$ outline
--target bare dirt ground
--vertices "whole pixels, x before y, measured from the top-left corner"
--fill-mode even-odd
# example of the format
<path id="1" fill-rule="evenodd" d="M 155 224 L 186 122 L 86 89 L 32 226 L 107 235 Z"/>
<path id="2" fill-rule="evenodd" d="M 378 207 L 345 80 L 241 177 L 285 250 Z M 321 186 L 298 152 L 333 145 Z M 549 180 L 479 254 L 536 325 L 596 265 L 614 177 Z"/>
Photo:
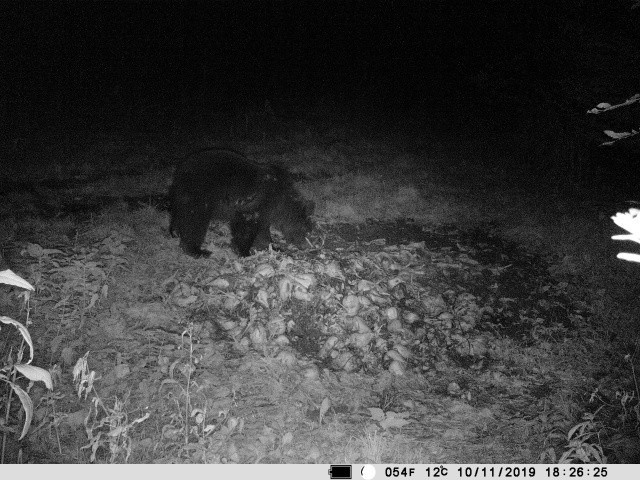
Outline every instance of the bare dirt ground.
<path id="1" fill-rule="evenodd" d="M 365 142 L 348 142 L 332 130 L 309 139 L 309 132 L 265 144 L 246 142 L 243 149 L 256 160 L 286 162 L 300 180 L 299 189 L 318 204 L 312 249 L 300 252 L 283 248 L 240 260 L 230 251 L 227 227 L 213 223 L 207 241 L 213 258 L 196 261 L 182 254 L 167 233 L 166 191 L 174 154 L 153 155 L 131 139 L 100 139 L 103 154 L 88 153 L 82 160 L 91 165 L 70 181 L 62 161 L 48 182 L 4 182 L 1 253 L 10 268 L 37 287 L 26 305 L 12 288 L 0 291 L 2 314 L 27 324 L 36 348 L 34 364 L 50 369 L 57 383 L 50 393 L 38 382 L 29 391 L 34 407 L 31 431 L 23 442 L 14 441 L 24 419 L 15 398 L 7 415 L 10 431 L 4 438 L 4 462 L 60 462 L 415 463 L 627 462 L 640 460 L 638 392 L 634 371 L 638 366 L 637 329 L 632 329 L 635 308 L 625 298 L 627 266 L 620 266 L 610 275 L 621 283 L 603 286 L 592 259 L 603 251 L 584 247 L 584 256 L 568 250 L 574 236 L 601 247 L 610 230 L 607 218 L 575 216 L 564 201 L 535 202 L 477 175 L 475 182 L 452 182 L 447 173 L 455 169 L 435 146 L 426 153 Z M 17 348 L 19 336 L 5 325 L 0 340 L 3 361 Z M 117 172 L 104 163 L 105 159 L 122 157 Z"/>

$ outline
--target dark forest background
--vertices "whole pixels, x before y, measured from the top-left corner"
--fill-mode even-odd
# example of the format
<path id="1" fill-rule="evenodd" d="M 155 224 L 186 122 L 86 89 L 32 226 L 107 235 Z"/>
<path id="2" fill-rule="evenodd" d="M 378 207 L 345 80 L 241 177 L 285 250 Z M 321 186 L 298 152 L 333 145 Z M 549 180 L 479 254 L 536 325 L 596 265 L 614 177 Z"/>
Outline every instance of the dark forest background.
<path id="1" fill-rule="evenodd" d="M 600 100 L 604 96 L 631 94 L 638 81 L 635 71 L 625 69 L 637 53 L 639 9 L 631 9 L 632 2 L 595 1 L 487 2 L 463 4 L 452 2 L 335 2 L 171 2 L 157 1 L 111 2 L 3 2 L 1 38 L 4 61 L 0 79 L 4 114 L 10 120 L 33 111 L 58 114 L 86 108 L 131 109 L 134 105 L 159 103 L 215 107 L 236 106 L 261 107 L 265 101 L 302 103 L 327 98 L 346 109 L 392 107 L 394 111 L 419 113 L 434 104 L 461 112 L 477 102 L 501 104 L 504 109 L 545 100 L 584 110 L 579 102 Z M 615 73 L 615 81 L 597 90 L 589 83 Z"/>

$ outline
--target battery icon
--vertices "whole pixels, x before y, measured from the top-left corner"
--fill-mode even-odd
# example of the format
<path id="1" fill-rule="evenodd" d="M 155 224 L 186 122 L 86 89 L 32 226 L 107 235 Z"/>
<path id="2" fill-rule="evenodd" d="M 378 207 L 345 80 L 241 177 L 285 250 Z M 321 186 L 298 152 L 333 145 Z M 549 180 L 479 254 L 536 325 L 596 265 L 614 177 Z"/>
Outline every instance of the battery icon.
<path id="1" fill-rule="evenodd" d="M 331 465 L 329 471 L 328 470 L 330 479 L 337 479 L 335 480 L 343 479 L 345 480 L 352 479 L 352 465 Z"/>

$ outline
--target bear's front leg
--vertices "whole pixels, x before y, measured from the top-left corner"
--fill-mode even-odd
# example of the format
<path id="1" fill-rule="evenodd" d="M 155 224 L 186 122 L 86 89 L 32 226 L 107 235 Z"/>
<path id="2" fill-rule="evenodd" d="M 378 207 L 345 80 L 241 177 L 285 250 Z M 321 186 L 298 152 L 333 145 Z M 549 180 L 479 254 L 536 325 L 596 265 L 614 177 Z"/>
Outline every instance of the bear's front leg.
<path id="1" fill-rule="evenodd" d="M 252 248 L 257 251 L 267 250 L 272 242 L 272 239 L 270 233 L 269 225 L 259 224 L 257 233 L 252 245 Z"/>
<path id="2" fill-rule="evenodd" d="M 210 203 L 204 201 L 197 196 L 182 193 L 176 199 L 174 203 L 170 227 L 170 231 L 172 235 L 177 234 L 180 238 L 180 246 L 185 253 L 196 258 L 207 257 L 212 253 L 200 247 L 204 241 L 212 212 Z"/>
<path id="3" fill-rule="evenodd" d="M 236 212 L 233 217 L 230 223 L 230 226 L 232 238 L 232 243 L 239 255 L 245 257 L 251 255 L 251 248 L 254 244 L 255 239 L 258 235 L 260 226 L 260 217 L 259 213 L 248 213 Z"/>

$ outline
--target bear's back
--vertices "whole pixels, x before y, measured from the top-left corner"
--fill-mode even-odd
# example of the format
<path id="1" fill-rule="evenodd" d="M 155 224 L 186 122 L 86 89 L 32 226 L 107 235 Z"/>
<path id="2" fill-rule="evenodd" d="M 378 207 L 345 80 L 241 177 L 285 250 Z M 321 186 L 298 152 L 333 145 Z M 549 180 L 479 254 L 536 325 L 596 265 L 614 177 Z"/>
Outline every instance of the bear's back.
<path id="1" fill-rule="evenodd" d="M 221 219 L 229 219 L 237 212 L 251 212 L 265 203 L 266 198 L 270 197 L 277 190 L 280 183 L 279 172 L 272 167 L 253 162 L 234 150 L 214 148 L 198 151 L 188 156 L 183 163 L 178 166 L 175 173 L 173 187 L 178 198 L 184 198 L 186 202 L 190 203 L 199 198 L 203 202 L 212 206 L 211 217 Z"/>

